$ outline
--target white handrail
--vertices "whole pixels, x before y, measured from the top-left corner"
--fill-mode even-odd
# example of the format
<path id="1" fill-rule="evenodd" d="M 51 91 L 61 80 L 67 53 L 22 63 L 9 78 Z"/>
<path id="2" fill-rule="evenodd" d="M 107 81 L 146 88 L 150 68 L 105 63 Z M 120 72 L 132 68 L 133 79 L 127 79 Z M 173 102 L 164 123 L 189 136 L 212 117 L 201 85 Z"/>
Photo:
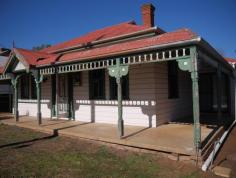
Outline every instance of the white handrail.
<path id="1" fill-rule="evenodd" d="M 222 144 L 226 138 L 228 134 L 231 130 L 234 125 L 235 125 L 236 121 L 236 120 L 235 120 L 228 129 L 229 130 L 226 130 L 220 139 L 217 143 L 214 149 L 209 156 L 202 166 L 202 171 L 206 171 L 208 168 L 210 164 L 214 158 L 216 154 L 219 150 L 222 145 Z"/>

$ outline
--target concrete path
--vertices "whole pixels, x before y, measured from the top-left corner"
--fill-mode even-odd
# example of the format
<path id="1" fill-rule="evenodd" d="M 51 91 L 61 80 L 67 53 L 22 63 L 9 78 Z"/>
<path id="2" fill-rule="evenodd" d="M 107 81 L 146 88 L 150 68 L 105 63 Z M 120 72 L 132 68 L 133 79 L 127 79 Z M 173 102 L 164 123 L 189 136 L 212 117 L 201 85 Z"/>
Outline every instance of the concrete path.
<path id="1" fill-rule="evenodd" d="M 37 120 L 31 117 L 20 117 L 20 122 L 16 123 L 14 119 L 10 119 L 2 120 L 2 122 L 6 124 L 19 126 L 36 130 L 49 133 L 56 133 L 60 135 L 72 136 L 105 142 L 122 145 L 130 146 L 138 148 L 154 150 L 160 151 L 180 154 L 185 155 L 195 155 L 194 147 L 193 142 L 193 124 L 167 124 L 160 126 L 156 128 L 149 128 L 134 126 L 125 126 L 125 135 L 121 140 L 118 135 L 117 125 L 97 123 L 88 123 L 76 121 L 61 120 L 57 120 L 43 119 L 43 124 L 39 127 Z M 202 126 L 202 138 L 203 140 L 211 133 L 213 129 Z"/>

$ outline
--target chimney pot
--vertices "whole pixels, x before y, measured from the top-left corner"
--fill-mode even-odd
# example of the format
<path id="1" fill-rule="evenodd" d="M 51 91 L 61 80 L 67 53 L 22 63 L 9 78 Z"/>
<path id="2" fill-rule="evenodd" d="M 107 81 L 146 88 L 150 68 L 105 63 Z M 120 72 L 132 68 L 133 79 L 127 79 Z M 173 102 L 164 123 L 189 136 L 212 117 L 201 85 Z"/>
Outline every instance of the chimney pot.
<path id="1" fill-rule="evenodd" d="M 143 25 L 143 26 L 148 27 L 154 27 L 154 15 L 155 7 L 151 4 L 143 4 L 141 8 L 142 15 Z"/>

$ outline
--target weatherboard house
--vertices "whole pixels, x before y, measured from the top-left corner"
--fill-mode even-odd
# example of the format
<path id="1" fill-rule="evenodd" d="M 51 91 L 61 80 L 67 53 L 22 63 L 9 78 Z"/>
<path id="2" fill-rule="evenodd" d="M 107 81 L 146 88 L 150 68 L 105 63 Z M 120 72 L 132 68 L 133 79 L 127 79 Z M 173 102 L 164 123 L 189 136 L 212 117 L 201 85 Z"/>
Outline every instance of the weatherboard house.
<path id="1" fill-rule="evenodd" d="M 143 24 L 139 25 L 132 21 L 119 24 L 94 31 L 77 38 L 37 51 L 18 48 L 12 48 L 7 63 L 1 71 L 0 80 L 10 80 L 13 88 L 13 111 L 16 121 L 20 120 L 21 116 L 28 116 L 37 117 L 38 124 L 42 124 L 45 118 L 57 118 L 88 122 L 116 124 L 118 128 L 118 134 L 122 137 L 124 133 L 124 127 L 128 125 L 150 127 L 157 127 L 170 122 L 184 122 L 193 124 L 193 140 L 196 150 L 201 149 L 201 124 L 213 124 L 222 125 L 232 122 L 235 116 L 234 69 L 218 52 L 201 37 L 189 29 L 185 28 L 170 32 L 165 31 L 158 27 L 154 26 L 154 6 L 150 4 L 144 4 L 141 9 Z"/>

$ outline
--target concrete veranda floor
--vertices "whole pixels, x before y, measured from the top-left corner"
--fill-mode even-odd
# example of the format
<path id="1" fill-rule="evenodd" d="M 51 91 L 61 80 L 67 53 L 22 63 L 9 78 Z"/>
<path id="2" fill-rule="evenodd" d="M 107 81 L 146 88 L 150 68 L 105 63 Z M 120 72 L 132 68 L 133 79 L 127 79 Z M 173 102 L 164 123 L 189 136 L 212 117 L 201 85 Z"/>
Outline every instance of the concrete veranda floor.
<path id="1" fill-rule="evenodd" d="M 21 127 L 33 129 L 39 131 L 50 133 L 58 133 L 59 135 L 63 135 L 83 138 L 100 141 L 116 144 L 130 146 L 139 148 L 155 150 L 180 154 L 189 155 L 193 155 L 195 154 L 193 142 L 193 124 L 187 124 L 175 123 L 162 125 L 156 128 L 148 128 L 136 126 L 129 126 L 125 125 L 125 134 L 124 138 L 120 139 L 118 135 L 117 125 L 97 123 L 88 123 L 76 121 L 60 120 L 42 119 L 42 125 L 38 126 L 38 121 L 33 117 L 20 117 L 20 121 L 16 123 L 12 116 L 4 114 L 0 114 L 0 119 L 2 123 L 10 125 L 15 125 Z M 202 132 L 202 142 L 215 130 L 211 127 L 201 126 Z"/>

